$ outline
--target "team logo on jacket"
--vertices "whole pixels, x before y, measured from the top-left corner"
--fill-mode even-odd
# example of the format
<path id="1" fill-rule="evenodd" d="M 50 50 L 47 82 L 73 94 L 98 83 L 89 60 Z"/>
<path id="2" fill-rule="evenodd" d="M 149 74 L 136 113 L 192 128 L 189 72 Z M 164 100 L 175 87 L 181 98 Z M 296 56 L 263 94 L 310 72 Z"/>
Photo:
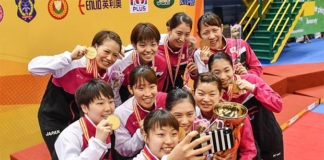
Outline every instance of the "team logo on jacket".
<path id="1" fill-rule="evenodd" d="M 159 8 L 167 8 L 173 5 L 174 1 L 175 0 L 154 0 L 154 5 Z"/>
<path id="2" fill-rule="evenodd" d="M 195 0 L 180 0 L 180 5 L 187 5 L 194 6 L 195 4 Z"/>
<path id="3" fill-rule="evenodd" d="M 121 0 L 79 0 L 79 4 L 78 6 L 81 13 L 83 15 L 85 14 L 85 10 L 88 11 L 109 10 L 107 9 L 121 8 Z"/>
<path id="4" fill-rule="evenodd" d="M 137 13 L 148 12 L 148 0 L 130 0 L 130 13 Z"/>
<path id="5" fill-rule="evenodd" d="M 2 6 L 0 4 L 0 22 L 1 22 L 4 16 L 4 14 Z"/>
<path id="6" fill-rule="evenodd" d="M 51 16 L 55 19 L 60 20 L 64 18 L 65 18 L 68 13 L 68 4 L 66 0 L 50 0 L 48 4 L 48 10 Z"/>
<path id="7" fill-rule="evenodd" d="M 34 0 L 17 0 L 15 1 L 18 8 L 17 15 L 20 18 L 28 23 L 32 20 L 33 20 L 36 15 L 36 11 L 34 7 L 34 2 L 35 4 Z"/>

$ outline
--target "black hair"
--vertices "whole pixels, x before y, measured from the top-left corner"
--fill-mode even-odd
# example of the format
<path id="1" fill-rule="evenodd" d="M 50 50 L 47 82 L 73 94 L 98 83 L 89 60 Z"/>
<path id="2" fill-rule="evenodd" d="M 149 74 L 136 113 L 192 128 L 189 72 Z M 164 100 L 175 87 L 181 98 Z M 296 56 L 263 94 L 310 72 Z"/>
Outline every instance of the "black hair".
<path id="1" fill-rule="evenodd" d="M 129 75 L 129 83 L 130 87 L 132 87 L 137 84 L 141 81 L 146 80 L 151 84 L 157 84 L 157 78 L 155 73 L 154 70 L 149 67 L 145 65 L 141 65 L 132 69 L 132 70 Z"/>
<path id="2" fill-rule="evenodd" d="M 151 112 L 145 117 L 143 125 L 144 132 L 148 135 L 149 135 L 149 131 L 156 128 L 156 127 L 160 127 L 161 128 L 167 126 L 173 127 L 175 130 L 179 131 L 179 124 L 175 117 L 167 111 L 162 109 L 158 109 Z"/>
<path id="3" fill-rule="evenodd" d="M 167 21 L 166 25 L 169 27 L 170 27 L 171 30 L 175 28 L 181 24 L 183 23 L 187 24 L 190 28 L 191 30 L 192 28 L 192 21 L 191 17 L 187 14 L 183 12 L 179 12 L 175 14 L 174 14 L 171 19 Z"/>
<path id="4" fill-rule="evenodd" d="M 75 96 L 75 100 L 81 114 L 81 115 L 85 114 L 82 112 L 81 105 L 84 105 L 88 107 L 90 106 L 88 105 L 96 99 L 98 99 L 102 96 L 112 99 L 114 98 L 114 94 L 112 89 L 108 83 L 102 80 L 98 79 L 91 79 L 86 83 L 80 86 L 76 91 Z"/>
<path id="5" fill-rule="evenodd" d="M 95 45 L 99 45 L 98 46 L 102 45 L 102 43 L 106 40 L 113 40 L 118 44 L 119 44 L 120 49 L 119 52 L 121 52 L 122 44 L 122 42 L 120 36 L 116 33 L 112 31 L 104 30 L 99 32 L 94 36 L 94 37 L 92 41 L 92 47 L 95 47 Z"/>
<path id="6" fill-rule="evenodd" d="M 199 83 L 216 83 L 217 87 L 220 93 L 222 89 L 222 84 L 220 79 L 214 74 L 209 72 L 206 72 L 204 73 L 199 74 L 198 78 L 194 81 L 194 90 L 196 90 L 198 86 Z"/>
<path id="7" fill-rule="evenodd" d="M 207 12 L 199 18 L 197 25 L 198 30 L 198 34 L 200 37 L 201 26 L 204 25 L 215 26 L 220 27 L 222 26 L 222 22 L 219 16 L 215 14 L 212 12 Z"/>
<path id="8" fill-rule="evenodd" d="M 213 64 L 215 60 L 223 59 L 229 62 L 233 69 L 233 65 L 231 57 L 226 53 L 222 52 L 216 52 L 218 53 L 212 54 L 209 58 L 208 63 L 209 71 L 211 71 L 211 67 Z"/>
<path id="9" fill-rule="evenodd" d="M 140 41 L 147 40 L 153 40 L 157 42 L 157 44 L 160 40 L 160 33 L 157 28 L 153 24 L 149 23 L 138 23 L 133 29 L 131 35 L 131 42 L 135 44 L 136 44 Z"/>
<path id="10" fill-rule="evenodd" d="M 166 110 L 171 111 L 173 107 L 177 104 L 181 102 L 185 99 L 188 99 L 189 101 L 193 106 L 195 109 L 195 102 L 194 98 L 191 93 L 184 89 L 178 88 L 176 88 L 172 90 L 167 94 L 165 105 L 166 105 Z"/>

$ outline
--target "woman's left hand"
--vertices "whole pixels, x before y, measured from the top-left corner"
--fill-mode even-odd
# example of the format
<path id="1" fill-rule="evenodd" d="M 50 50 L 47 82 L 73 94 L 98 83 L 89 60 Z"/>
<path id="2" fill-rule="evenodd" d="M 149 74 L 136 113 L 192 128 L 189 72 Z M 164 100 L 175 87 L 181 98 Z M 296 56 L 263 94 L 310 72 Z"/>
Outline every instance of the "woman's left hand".
<path id="1" fill-rule="evenodd" d="M 253 91 L 253 90 L 255 86 L 256 85 L 252 84 L 249 82 L 245 80 L 241 79 L 237 80 L 236 79 L 236 83 L 239 89 L 242 90 L 246 90 Z"/>
<path id="2" fill-rule="evenodd" d="M 193 62 L 192 58 L 191 60 L 189 60 L 187 65 L 188 71 L 191 75 L 198 75 L 198 70 L 197 65 Z"/>
<path id="3" fill-rule="evenodd" d="M 239 75 L 247 74 L 248 72 L 246 68 L 240 63 L 236 63 L 238 64 L 235 64 L 235 73 Z"/>

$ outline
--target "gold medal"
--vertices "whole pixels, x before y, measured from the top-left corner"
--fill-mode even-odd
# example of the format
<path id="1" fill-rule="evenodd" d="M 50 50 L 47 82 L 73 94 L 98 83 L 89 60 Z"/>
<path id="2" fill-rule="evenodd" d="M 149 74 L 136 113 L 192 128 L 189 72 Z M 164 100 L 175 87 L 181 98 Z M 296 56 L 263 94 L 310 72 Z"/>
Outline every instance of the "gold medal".
<path id="1" fill-rule="evenodd" d="M 186 134 L 186 131 L 181 127 L 179 127 L 178 137 L 179 141 L 181 141 L 185 138 Z"/>
<path id="2" fill-rule="evenodd" d="M 210 48 L 210 41 L 208 40 L 201 40 L 200 45 L 201 50 L 203 50 L 205 47 Z"/>
<path id="3" fill-rule="evenodd" d="M 232 87 L 232 92 L 235 93 L 239 93 L 240 90 L 236 82 L 237 81 L 232 81 L 233 89 Z"/>
<path id="4" fill-rule="evenodd" d="M 86 55 L 85 54 L 86 58 L 90 59 L 94 59 L 96 57 L 97 53 L 96 49 L 93 47 L 88 47 L 87 49 L 88 51 Z"/>
<path id="5" fill-rule="evenodd" d="M 118 116 L 114 115 L 109 115 L 107 118 L 108 122 L 113 126 L 111 126 L 113 130 L 115 130 L 119 128 L 120 126 L 120 120 Z"/>

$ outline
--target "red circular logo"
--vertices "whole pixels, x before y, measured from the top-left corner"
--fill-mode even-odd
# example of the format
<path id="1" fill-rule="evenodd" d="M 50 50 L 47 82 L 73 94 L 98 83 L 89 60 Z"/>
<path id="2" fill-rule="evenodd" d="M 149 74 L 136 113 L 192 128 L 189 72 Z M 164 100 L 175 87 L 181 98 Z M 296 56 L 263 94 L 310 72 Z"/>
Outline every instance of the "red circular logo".
<path id="1" fill-rule="evenodd" d="M 56 19 L 59 20 L 63 19 L 64 18 L 65 18 L 68 13 L 68 4 L 66 0 L 50 0 L 48 4 L 48 10 L 51 16 Z"/>

